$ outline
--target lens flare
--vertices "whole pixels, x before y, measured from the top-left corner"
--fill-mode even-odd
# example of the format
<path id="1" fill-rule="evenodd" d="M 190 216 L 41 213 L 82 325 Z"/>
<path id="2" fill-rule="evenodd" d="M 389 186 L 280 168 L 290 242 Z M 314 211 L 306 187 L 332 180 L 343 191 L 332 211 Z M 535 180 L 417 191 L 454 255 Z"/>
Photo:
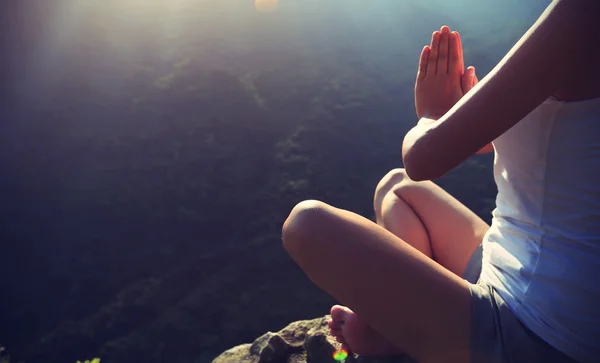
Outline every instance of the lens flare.
<path id="1" fill-rule="evenodd" d="M 348 356 L 348 351 L 344 349 L 342 349 L 335 351 L 333 354 L 333 358 L 337 361 L 339 362 L 343 362 Z"/>
<path id="2" fill-rule="evenodd" d="M 272 12 L 276 10 L 278 6 L 279 0 L 255 0 L 255 6 L 258 11 L 263 12 Z"/>

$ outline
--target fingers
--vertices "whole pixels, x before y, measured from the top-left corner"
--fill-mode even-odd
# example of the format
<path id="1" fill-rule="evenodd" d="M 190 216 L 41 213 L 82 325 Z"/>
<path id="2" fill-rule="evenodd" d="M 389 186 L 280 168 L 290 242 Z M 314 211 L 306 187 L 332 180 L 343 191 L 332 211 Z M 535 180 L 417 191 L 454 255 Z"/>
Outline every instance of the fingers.
<path id="1" fill-rule="evenodd" d="M 477 76 L 476 75 L 476 70 L 474 66 L 470 66 L 469 69 L 470 76 L 471 82 L 471 88 L 475 87 L 479 81 Z"/>
<path id="2" fill-rule="evenodd" d="M 437 69 L 438 59 L 439 53 L 441 32 L 435 31 L 432 35 L 431 48 L 428 59 L 427 74 L 433 77 L 437 73 Z"/>
<path id="3" fill-rule="evenodd" d="M 460 51 L 460 58 L 459 67 L 461 70 L 461 75 L 464 71 L 464 58 L 462 42 L 459 32 L 453 32 L 456 34 L 457 40 L 457 46 Z"/>
<path id="4" fill-rule="evenodd" d="M 477 82 L 478 84 L 478 79 L 476 75 L 476 70 L 474 66 L 470 66 L 469 65 L 468 70 L 471 76 L 472 81 L 476 84 Z"/>
<path id="5" fill-rule="evenodd" d="M 464 72 L 464 62 L 462 58 L 462 52 L 460 46 L 459 36 L 457 32 L 450 33 L 449 48 L 449 62 L 448 74 L 462 76 Z"/>
<path id="6" fill-rule="evenodd" d="M 473 66 L 469 66 L 471 67 L 468 67 L 464 74 L 461 78 L 461 86 L 463 90 L 463 94 L 465 94 L 469 92 L 478 82 L 478 81 L 477 77 L 475 73 L 475 69 Z"/>
<path id="7" fill-rule="evenodd" d="M 451 32 L 448 26 L 444 26 L 441 28 L 441 32 L 439 48 L 439 53 L 437 65 L 437 73 L 442 74 L 448 74 L 449 62 L 449 44 Z"/>
<path id="8" fill-rule="evenodd" d="M 427 76 L 428 61 L 431 49 L 430 46 L 426 45 L 423 49 L 420 57 L 419 66 L 417 77 L 417 80 L 422 80 Z"/>
<path id="9" fill-rule="evenodd" d="M 472 81 L 471 81 L 469 73 L 469 70 L 467 70 L 463 75 L 461 78 L 461 87 L 463 91 L 463 94 L 466 94 L 471 88 Z"/>
<path id="10" fill-rule="evenodd" d="M 424 47 L 421 57 L 419 69 L 418 79 L 422 79 L 426 77 L 433 76 L 437 74 L 456 75 L 462 76 L 464 73 L 464 64 L 463 49 L 459 32 L 452 32 L 448 26 L 442 26 L 440 30 L 433 33 L 430 48 L 426 51 Z M 423 66 L 426 64 L 426 68 Z"/>

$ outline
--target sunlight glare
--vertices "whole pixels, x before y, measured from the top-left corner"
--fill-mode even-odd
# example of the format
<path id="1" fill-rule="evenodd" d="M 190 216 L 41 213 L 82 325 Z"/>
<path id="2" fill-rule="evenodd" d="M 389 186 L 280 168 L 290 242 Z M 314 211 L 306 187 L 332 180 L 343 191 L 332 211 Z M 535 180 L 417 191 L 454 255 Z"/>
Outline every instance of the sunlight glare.
<path id="1" fill-rule="evenodd" d="M 279 0 L 255 0 L 255 6 L 258 11 L 268 13 L 268 12 L 272 12 L 276 10 L 278 6 Z"/>

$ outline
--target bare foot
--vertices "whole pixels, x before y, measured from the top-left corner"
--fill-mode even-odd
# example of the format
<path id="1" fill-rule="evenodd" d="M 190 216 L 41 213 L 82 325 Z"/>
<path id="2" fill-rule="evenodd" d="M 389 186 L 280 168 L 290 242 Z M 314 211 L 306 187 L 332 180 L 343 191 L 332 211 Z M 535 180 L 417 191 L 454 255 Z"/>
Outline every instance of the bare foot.
<path id="1" fill-rule="evenodd" d="M 329 322 L 330 333 L 347 349 L 360 355 L 371 356 L 382 356 L 402 354 L 402 351 L 374 330 L 361 319 L 349 308 L 335 304 L 331 309 L 331 318 Z"/>

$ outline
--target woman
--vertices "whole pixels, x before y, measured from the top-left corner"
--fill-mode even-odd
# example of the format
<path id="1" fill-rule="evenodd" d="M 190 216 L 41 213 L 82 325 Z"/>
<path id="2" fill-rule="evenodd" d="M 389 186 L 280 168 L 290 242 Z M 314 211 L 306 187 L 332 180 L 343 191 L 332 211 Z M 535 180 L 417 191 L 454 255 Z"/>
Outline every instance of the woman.
<path id="1" fill-rule="evenodd" d="M 415 89 L 418 123 L 405 137 L 402 149 L 404 168 L 392 171 L 378 184 L 374 202 L 377 224 L 355 214 L 315 201 L 305 201 L 295 206 L 283 227 L 283 245 L 312 281 L 346 306 L 333 306 L 330 332 L 357 354 L 384 355 L 404 352 L 420 362 L 600 362 L 600 285 L 594 281 L 600 272 L 600 48 L 600 4 L 593 0 L 555 0 L 501 62 L 477 85 L 473 67 L 464 72 L 460 37 L 446 26 L 433 34 L 431 44 L 423 49 Z M 496 150 L 494 174 L 499 189 L 491 227 L 429 180 L 445 175 L 474 153 Z"/>

